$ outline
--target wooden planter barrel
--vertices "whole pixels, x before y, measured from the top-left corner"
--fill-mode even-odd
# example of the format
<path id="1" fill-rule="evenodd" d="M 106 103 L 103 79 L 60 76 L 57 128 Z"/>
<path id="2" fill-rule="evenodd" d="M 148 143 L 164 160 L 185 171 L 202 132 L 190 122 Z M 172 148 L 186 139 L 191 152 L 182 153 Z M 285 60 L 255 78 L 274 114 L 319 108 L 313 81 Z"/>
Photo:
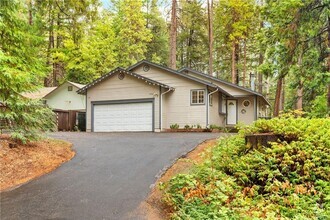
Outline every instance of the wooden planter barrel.
<path id="1" fill-rule="evenodd" d="M 262 146 L 269 147 L 270 146 L 270 142 L 275 142 L 279 140 L 283 140 L 283 136 L 281 135 L 270 133 L 259 133 L 261 134 L 256 134 L 246 135 L 245 138 L 245 144 L 247 144 L 251 145 L 252 148 L 257 148 L 259 144 L 260 145 Z"/>

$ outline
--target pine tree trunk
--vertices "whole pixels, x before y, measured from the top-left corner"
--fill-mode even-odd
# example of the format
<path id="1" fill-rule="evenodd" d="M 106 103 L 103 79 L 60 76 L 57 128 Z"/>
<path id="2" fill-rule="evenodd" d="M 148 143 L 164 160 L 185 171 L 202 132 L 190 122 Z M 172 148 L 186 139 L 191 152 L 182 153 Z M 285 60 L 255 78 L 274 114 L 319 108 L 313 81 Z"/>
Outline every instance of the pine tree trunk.
<path id="1" fill-rule="evenodd" d="M 301 80 L 299 83 L 299 85 L 297 91 L 297 98 L 296 109 L 301 110 L 303 109 L 303 85 Z"/>
<path id="2" fill-rule="evenodd" d="M 58 60 L 54 63 L 53 68 L 53 86 L 58 86 L 58 81 L 61 75 L 61 66 Z M 56 35 L 56 49 L 59 49 L 61 44 L 61 37 L 59 33 L 59 31 L 57 31 Z M 57 29 L 60 29 L 61 23 L 61 18 L 60 13 L 59 11 L 57 15 L 57 19 L 56 26 L 57 24 Z"/>
<path id="3" fill-rule="evenodd" d="M 285 79 L 283 76 L 282 83 L 282 88 L 281 101 L 279 111 L 283 111 L 284 110 L 285 102 Z"/>
<path id="4" fill-rule="evenodd" d="M 281 108 L 281 104 L 282 88 L 283 82 L 283 78 L 282 76 L 278 78 L 276 92 L 274 107 L 274 111 L 273 113 L 274 117 L 277 117 L 279 114 Z"/>
<path id="5" fill-rule="evenodd" d="M 260 72 L 259 71 L 257 75 L 258 81 L 258 92 L 262 94 L 263 92 L 263 74 Z M 263 64 L 264 60 L 264 57 L 261 49 L 260 47 L 259 58 L 259 66 Z M 264 27 L 264 23 L 262 20 L 260 23 L 260 30 Z M 260 2 L 260 6 L 263 6 L 264 4 L 262 0 Z"/>
<path id="6" fill-rule="evenodd" d="M 259 72 L 258 75 L 258 91 L 259 93 L 263 93 L 263 74 Z M 259 55 L 259 67 L 262 63 L 263 65 L 264 59 L 263 55 L 261 52 Z"/>
<path id="7" fill-rule="evenodd" d="M 29 16 L 29 25 L 32 25 L 33 21 L 33 16 L 32 12 L 33 6 L 32 0 L 29 1 L 29 7 L 28 5 L 29 9 L 28 8 Z"/>
<path id="8" fill-rule="evenodd" d="M 177 9 L 177 2 L 176 0 L 172 0 L 172 7 L 171 18 L 170 37 L 170 44 L 169 63 L 169 67 L 173 69 L 176 69 L 176 51 L 177 25 L 176 11 Z"/>
<path id="9" fill-rule="evenodd" d="M 232 71 L 231 76 L 231 80 L 233 84 L 236 84 L 236 61 L 235 63 L 236 57 L 236 53 L 235 48 L 236 50 L 235 42 L 233 42 L 232 45 L 232 50 L 231 65 L 232 66 L 231 71 Z"/>
<path id="10" fill-rule="evenodd" d="M 49 14 L 49 20 L 50 24 L 49 25 L 48 36 L 48 40 L 47 57 L 47 64 L 48 66 L 52 66 L 52 73 L 51 73 L 45 78 L 44 82 L 44 86 L 51 86 L 53 85 L 54 71 L 54 65 L 51 60 L 51 51 L 53 50 L 54 46 L 54 20 L 52 14 L 52 8 L 50 5 L 50 8 L 48 12 Z"/>
<path id="11" fill-rule="evenodd" d="M 209 31 L 208 35 L 209 39 L 209 75 L 212 75 L 213 73 L 213 0 L 207 0 L 208 8 L 208 25 Z"/>
<path id="12" fill-rule="evenodd" d="M 232 73 L 231 75 L 232 79 L 233 80 L 231 80 L 233 84 L 238 84 L 238 73 L 237 64 L 239 60 L 239 44 L 234 42 L 232 44 L 232 55 L 231 62 L 232 70 L 231 68 Z"/>
<path id="13" fill-rule="evenodd" d="M 56 7 L 54 4 L 54 2 L 48 2 L 48 12 L 47 10 L 48 16 L 48 39 L 47 58 L 47 65 L 52 68 L 50 68 L 51 71 L 44 81 L 44 84 L 47 88 L 47 86 L 55 86 L 56 72 L 56 68 L 52 58 L 52 51 L 54 50 L 55 46 L 55 35 L 54 30 L 56 29 L 55 26 L 55 12 L 54 8 Z"/>
<path id="14" fill-rule="evenodd" d="M 239 42 L 235 43 L 235 61 L 236 77 L 236 84 L 239 84 L 239 75 L 237 66 L 239 62 L 239 52 L 240 48 L 239 47 L 239 43 L 237 43 Z"/>
<path id="15" fill-rule="evenodd" d="M 328 16 L 328 48 L 330 48 L 330 16 Z M 328 84 L 328 88 L 327 101 L 328 108 L 330 109 L 330 84 Z M 330 73 L 330 52 L 328 55 L 328 70 Z"/>
<path id="16" fill-rule="evenodd" d="M 186 57 L 187 61 L 186 66 L 189 66 L 187 67 L 192 68 L 192 61 L 191 48 L 193 46 L 192 44 L 194 31 L 192 28 L 189 32 L 189 36 L 187 40 L 187 48 L 186 46 L 187 54 L 187 59 Z"/>
<path id="17" fill-rule="evenodd" d="M 302 80 L 299 80 L 299 82 L 297 90 L 297 96 L 296 109 L 301 110 L 303 109 L 303 84 Z M 300 76 L 303 76 L 303 69 L 302 65 L 303 59 L 303 49 L 299 55 L 298 60 L 298 66 L 300 70 Z"/>
<path id="18" fill-rule="evenodd" d="M 247 49 L 246 40 L 244 40 L 244 60 L 243 75 L 243 79 L 242 83 L 244 87 L 246 82 L 247 64 Z"/>

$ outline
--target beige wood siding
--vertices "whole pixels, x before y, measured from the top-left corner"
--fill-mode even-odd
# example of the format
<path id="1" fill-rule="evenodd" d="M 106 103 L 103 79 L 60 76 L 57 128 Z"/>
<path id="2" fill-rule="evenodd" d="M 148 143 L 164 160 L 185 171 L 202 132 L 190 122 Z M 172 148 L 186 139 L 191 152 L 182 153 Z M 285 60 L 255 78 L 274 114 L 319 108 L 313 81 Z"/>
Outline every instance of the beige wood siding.
<path id="1" fill-rule="evenodd" d="M 91 102 L 94 101 L 124 100 L 154 98 L 154 122 L 155 130 L 159 129 L 159 93 L 160 89 L 159 86 L 154 86 L 150 85 L 142 80 L 129 75 L 125 75 L 125 79 L 121 80 L 117 77 L 117 73 L 105 80 L 88 89 L 87 92 L 87 112 L 86 116 L 87 124 L 87 131 L 91 131 Z"/>
<path id="2" fill-rule="evenodd" d="M 238 103 L 237 101 L 238 109 L 238 122 L 240 122 L 247 125 L 252 124 L 255 119 L 255 106 L 254 101 L 256 96 L 250 96 L 246 97 L 238 98 Z M 250 105 L 248 107 L 244 107 L 243 105 L 243 101 L 245 100 L 249 100 L 250 101 Z M 246 112 L 244 115 L 242 112 L 242 111 L 244 108 Z"/>
<path id="3" fill-rule="evenodd" d="M 212 80 L 206 77 L 202 76 L 201 75 L 190 72 L 187 74 L 197 78 L 204 80 L 208 82 L 211 82 L 217 85 L 224 90 L 229 93 L 233 95 L 234 96 L 250 95 L 252 94 L 248 92 L 231 86 L 225 84 L 214 80 Z"/>
<path id="4" fill-rule="evenodd" d="M 206 105 L 190 105 L 190 91 L 194 89 L 202 89 L 206 90 L 206 86 L 202 84 L 166 71 L 156 67 L 150 66 L 149 71 L 145 72 L 142 64 L 131 71 L 141 75 L 165 84 L 175 88 L 175 91 L 168 93 L 164 95 L 163 104 L 163 128 L 168 129 L 173 124 L 179 124 L 180 128 L 182 128 L 186 125 L 196 125 L 198 124 L 205 128 L 206 124 Z"/>
<path id="5" fill-rule="evenodd" d="M 47 100 L 47 104 L 50 108 L 54 109 L 71 110 L 79 110 L 84 111 L 86 107 L 85 104 L 86 103 L 85 99 L 85 95 L 81 95 L 77 93 L 78 88 L 67 82 L 63 84 L 58 88 L 45 97 L 44 99 Z M 68 91 L 68 86 L 72 86 L 72 91 Z"/>
<path id="6" fill-rule="evenodd" d="M 221 127 L 225 126 L 225 116 L 221 114 L 219 114 L 219 92 L 215 92 L 217 93 L 212 94 L 213 98 L 213 103 L 210 107 L 209 114 L 210 112 L 209 121 L 210 119 L 209 123 L 210 125 L 214 124 L 212 125 L 223 126 Z"/>

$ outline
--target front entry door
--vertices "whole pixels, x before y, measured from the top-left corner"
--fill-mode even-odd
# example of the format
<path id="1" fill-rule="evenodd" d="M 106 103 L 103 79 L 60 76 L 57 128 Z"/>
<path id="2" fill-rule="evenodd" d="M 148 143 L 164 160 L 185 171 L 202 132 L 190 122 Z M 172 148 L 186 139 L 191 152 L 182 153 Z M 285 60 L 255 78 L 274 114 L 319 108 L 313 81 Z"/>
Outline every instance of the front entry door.
<path id="1" fill-rule="evenodd" d="M 229 125 L 233 125 L 237 124 L 237 100 L 229 100 L 231 99 L 227 100 L 227 124 Z"/>

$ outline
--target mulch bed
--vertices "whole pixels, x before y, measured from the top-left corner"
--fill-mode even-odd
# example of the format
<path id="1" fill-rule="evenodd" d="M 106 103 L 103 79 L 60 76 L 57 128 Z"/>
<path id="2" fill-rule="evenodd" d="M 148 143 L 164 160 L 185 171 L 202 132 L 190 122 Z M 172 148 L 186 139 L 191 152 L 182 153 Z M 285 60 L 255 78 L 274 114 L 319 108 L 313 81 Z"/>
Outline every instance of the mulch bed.
<path id="1" fill-rule="evenodd" d="M 46 139 L 36 142 L 32 142 L 26 145 L 18 144 L 13 144 L 8 135 L 0 135 L 0 192 L 9 190 L 17 187 L 29 181 L 52 171 L 58 167 L 63 163 L 74 157 L 75 153 L 72 149 L 72 144 L 64 141 L 52 139 Z"/>

